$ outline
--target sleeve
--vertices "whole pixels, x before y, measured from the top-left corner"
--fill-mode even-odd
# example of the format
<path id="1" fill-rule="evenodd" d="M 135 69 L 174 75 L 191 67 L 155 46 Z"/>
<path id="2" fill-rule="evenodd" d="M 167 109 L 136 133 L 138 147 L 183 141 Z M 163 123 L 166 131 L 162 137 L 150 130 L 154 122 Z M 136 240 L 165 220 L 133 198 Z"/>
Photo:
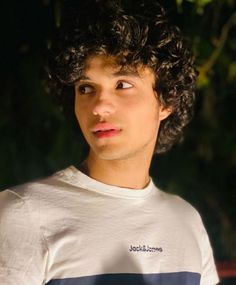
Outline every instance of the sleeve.
<path id="1" fill-rule="evenodd" d="M 208 235 L 202 222 L 201 220 L 201 243 L 202 263 L 202 269 L 201 280 L 200 285 L 214 285 L 219 283 L 219 280 L 214 260 L 212 248 L 209 239 Z"/>
<path id="2" fill-rule="evenodd" d="M 29 208 L 28 202 L 14 192 L 7 190 L 0 193 L 0 284 L 9 285 L 21 284 L 22 285 L 40 285 L 44 284 L 46 266 L 47 252 L 44 240 L 40 235 L 36 211 Z"/>

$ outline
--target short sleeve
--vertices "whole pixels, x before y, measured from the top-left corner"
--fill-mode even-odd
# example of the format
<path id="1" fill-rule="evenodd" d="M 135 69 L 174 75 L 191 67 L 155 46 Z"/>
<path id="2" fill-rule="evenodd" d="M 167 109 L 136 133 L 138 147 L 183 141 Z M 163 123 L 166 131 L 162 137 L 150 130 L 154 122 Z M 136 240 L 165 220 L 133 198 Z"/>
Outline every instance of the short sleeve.
<path id="1" fill-rule="evenodd" d="M 46 268 L 47 250 L 44 241 L 41 236 L 39 230 L 37 209 L 31 209 L 26 199 L 21 198 L 17 193 L 7 190 L 6 190 L 0 193 L 0 284 L 9 285 L 21 284 L 22 285 L 40 285 L 44 284 L 44 277 Z"/>
<path id="2" fill-rule="evenodd" d="M 202 262 L 202 268 L 201 281 L 200 285 L 214 285 L 219 283 L 219 280 L 214 260 L 212 248 L 209 239 L 208 235 L 202 223 L 201 236 L 201 242 Z"/>

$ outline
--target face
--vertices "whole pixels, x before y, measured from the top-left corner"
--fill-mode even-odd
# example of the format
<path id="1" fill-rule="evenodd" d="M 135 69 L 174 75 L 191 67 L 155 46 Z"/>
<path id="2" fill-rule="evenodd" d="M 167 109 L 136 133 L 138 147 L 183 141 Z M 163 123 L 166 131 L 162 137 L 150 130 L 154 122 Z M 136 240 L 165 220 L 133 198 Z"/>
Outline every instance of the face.
<path id="1" fill-rule="evenodd" d="M 132 158 L 139 155 L 152 155 L 156 142 L 160 121 L 166 118 L 170 112 L 161 107 L 157 99 L 157 95 L 153 89 L 154 83 L 154 76 L 152 71 L 147 68 L 140 68 L 136 71 L 132 71 L 125 69 L 121 69 L 115 65 L 114 60 L 110 57 L 100 56 L 96 56 L 88 60 L 86 67 L 81 77 L 75 84 L 75 93 L 76 97 L 75 104 L 75 113 L 85 138 L 90 146 L 90 154 L 99 159 L 112 160 L 122 160 Z"/>

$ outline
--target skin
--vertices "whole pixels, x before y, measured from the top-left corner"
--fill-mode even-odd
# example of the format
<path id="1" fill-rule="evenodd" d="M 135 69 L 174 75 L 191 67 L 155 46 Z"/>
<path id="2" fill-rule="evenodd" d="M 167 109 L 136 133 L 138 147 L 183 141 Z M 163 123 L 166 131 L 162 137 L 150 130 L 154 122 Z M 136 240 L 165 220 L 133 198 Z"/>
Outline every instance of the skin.
<path id="1" fill-rule="evenodd" d="M 137 189 L 142 189 L 150 182 L 149 171 L 151 161 L 158 133 L 160 122 L 170 114 L 171 110 L 163 108 L 159 102 L 156 92 L 153 90 L 154 82 L 154 74 L 148 67 L 141 67 L 136 70 L 122 70 L 116 66 L 113 58 L 104 56 L 94 56 L 88 60 L 83 74 L 79 80 L 75 83 L 75 112 L 78 122 L 85 137 L 90 147 L 89 155 L 82 165 L 83 171 L 92 178 L 107 184 L 128 188 Z M 96 132 L 101 129 L 104 131 Z"/>

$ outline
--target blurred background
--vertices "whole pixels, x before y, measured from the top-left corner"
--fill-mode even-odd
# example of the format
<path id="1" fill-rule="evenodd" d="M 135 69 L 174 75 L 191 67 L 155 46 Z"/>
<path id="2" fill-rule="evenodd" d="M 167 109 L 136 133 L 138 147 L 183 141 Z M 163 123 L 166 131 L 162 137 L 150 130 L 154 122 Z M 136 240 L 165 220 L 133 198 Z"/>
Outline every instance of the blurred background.
<path id="1" fill-rule="evenodd" d="M 216 259 L 223 276 L 231 266 L 231 275 L 236 275 L 236 185 L 235 181 L 236 171 L 236 38 L 236 0 L 162 0 L 162 4 L 166 9 L 172 21 L 181 28 L 188 39 L 196 58 L 199 72 L 195 117 L 186 131 L 185 140 L 166 154 L 157 156 L 152 160 L 151 173 L 157 185 L 166 191 L 179 194 L 197 208 L 201 214 L 212 243 Z M 65 119 L 51 97 L 45 93 L 43 86 L 43 70 L 45 50 L 50 41 L 50 37 L 60 24 L 60 0 L 10 0 L 1 2 L 0 17 L 1 40 L 0 49 L 0 172 L 0 190 L 48 175 L 71 164 L 78 165 L 84 155 L 84 148 L 78 138 L 73 132 L 69 123 Z M 226 276 L 222 284 L 236 284 L 235 279 Z"/>

